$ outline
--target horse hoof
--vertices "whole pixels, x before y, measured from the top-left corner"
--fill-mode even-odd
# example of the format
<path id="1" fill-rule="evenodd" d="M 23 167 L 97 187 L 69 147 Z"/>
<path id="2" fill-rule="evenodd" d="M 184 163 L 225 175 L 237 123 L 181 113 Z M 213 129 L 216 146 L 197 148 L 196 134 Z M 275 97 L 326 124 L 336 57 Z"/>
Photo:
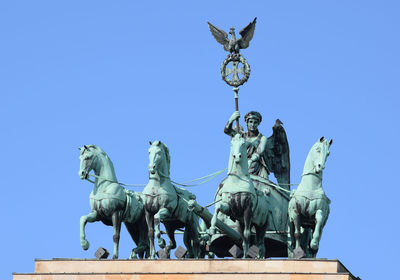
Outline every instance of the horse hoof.
<path id="1" fill-rule="evenodd" d="M 163 249 L 165 248 L 166 244 L 165 240 L 161 238 L 157 240 L 158 246 Z"/>
<path id="2" fill-rule="evenodd" d="M 138 256 L 137 255 L 133 250 L 129 258 L 130 259 L 138 259 Z"/>
<path id="3" fill-rule="evenodd" d="M 314 240 L 311 240 L 310 244 L 310 248 L 314 251 L 317 251 L 319 246 L 318 247 L 318 242 Z"/>
<path id="4" fill-rule="evenodd" d="M 88 250 L 88 249 L 90 245 L 90 243 L 86 240 L 82 240 L 81 242 L 81 246 L 83 250 Z"/>

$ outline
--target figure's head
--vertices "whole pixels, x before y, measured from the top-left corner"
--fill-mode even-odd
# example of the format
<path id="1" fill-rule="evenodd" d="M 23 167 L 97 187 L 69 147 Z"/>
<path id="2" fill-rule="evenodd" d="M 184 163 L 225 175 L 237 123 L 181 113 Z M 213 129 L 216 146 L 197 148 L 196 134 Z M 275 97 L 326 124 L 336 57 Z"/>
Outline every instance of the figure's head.
<path id="1" fill-rule="evenodd" d="M 79 175 L 82 180 L 88 178 L 89 173 L 93 168 L 94 164 L 93 164 L 96 158 L 96 146 L 94 145 L 84 145 L 83 147 L 79 148 L 80 152 L 80 166 Z"/>
<path id="2" fill-rule="evenodd" d="M 235 28 L 233 27 L 231 27 L 229 33 L 231 35 L 235 35 Z"/>
<path id="3" fill-rule="evenodd" d="M 247 129 L 251 131 L 254 131 L 258 129 L 258 127 L 262 120 L 262 117 L 260 113 L 255 111 L 251 111 L 247 113 L 244 118 L 247 126 Z"/>

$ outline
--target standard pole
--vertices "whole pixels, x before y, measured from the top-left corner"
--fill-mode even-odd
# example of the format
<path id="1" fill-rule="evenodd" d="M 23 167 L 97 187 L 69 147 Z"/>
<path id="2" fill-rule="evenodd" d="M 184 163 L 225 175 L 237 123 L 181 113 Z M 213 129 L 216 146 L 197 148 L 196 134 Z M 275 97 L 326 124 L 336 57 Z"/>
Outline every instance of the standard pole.
<path id="1" fill-rule="evenodd" d="M 238 111 L 239 111 L 239 106 L 238 99 L 239 99 L 238 95 L 239 89 L 238 87 L 234 87 L 233 89 L 235 97 L 235 110 Z M 239 134 L 240 131 L 239 130 L 239 119 L 237 119 L 236 122 L 236 130 Z"/>

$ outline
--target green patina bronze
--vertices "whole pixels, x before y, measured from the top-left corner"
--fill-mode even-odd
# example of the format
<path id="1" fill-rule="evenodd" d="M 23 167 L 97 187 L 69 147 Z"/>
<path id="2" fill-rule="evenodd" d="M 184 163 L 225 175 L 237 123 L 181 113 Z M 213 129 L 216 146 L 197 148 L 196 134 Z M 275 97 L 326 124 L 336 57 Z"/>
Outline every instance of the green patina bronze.
<path id="1" fill-rule="evenodd" d="M 256 19 L 240 31 L 241 38 L 236 39 L 235 30 L 231 28 L 230 35 L 208 23 L 212 35 L 229 53 L 221 67 L 221 75 L 223 80 L 232 87 L 235 94 L 235 109 L 224 128 L 224 133 L 231 137 L 231 147 L 228 168 L 228 174 L 219 185 L 214 198 L 215 210 L 213 214 L 196 202 L 196 196 L 187 190 L 175 187 L 170 178 L 170 155 L 167 146 L 160 141 L 150 142 L 149 155 L 149 181 L 141 194 L 126 190 L 118 183 L 111 160 L 99 147 L 92 145 L 82 147 L 80 155 L 81 164 L 79 174 L 82 179 L 88 179 L 90 170 L 94 170 L 96 179 L 90 198 L 91 213 L 81 217 L 80 229 L 81 247 L 87 251 L 89 244 L 85 235 L 85 226 L 87 222 L 101 221 L 114 228 L 114 251 L 113 258 L 118 258 L 118 247 L 121 223 L 124 222 L 137 247 L 132 250 L 131 257 L 156 257 L 154 238 L 169 258 L 171 249 L 176 248 L 175 231 L 184 228 L 183 240 L 187 249 L 186 258 L 214 257 L 214 253 L 219 257 L 230 256 L 229 251 L 233 245 L 237 245 L 243 249 L 245 259 L 251 245 L 258 246 L 258 258 L 275 257 L 315 257 L 317 252 L 322 231 L 329 214 L 329 201 L 322 188 L 322 174 L 332 141 L 327 141 L 322 137 L 311 149 L 306 161 L 301 182 L 297 190 L 290 197 L 290 167 L 289 146 L 286 134 L 281 121 L 277 119 L 271 136 L 267 137 L 259 132 L 258 127 L 262 120 L 261 114 L 252 110 L 243 117 L 248 131 L 239 126 L 240 115 L 238 101 L 239 87 L 249 79 L 250 67 L 245 58 L 240 54 L 240 50 L 248 47 L 255 31 Z M 164 224 L 169 240 L 168 246 L 162 236 L 160 223 Z M 271 182 L 269 176 L 273 172 L 278 184 Z M 199 225 L 199 216 L 204 221 Z M 236 128 L 232 126 L 236 120 Z"/>
<path id="2" fill-rule="evenodd" d="M 254 228 L 259 229 L 255 236 L 255 244 L 260 248 L 259 257 L 263 258 L 269 256 L 286 256 L 286 237 L 283 233 L 286 229 L 289 185 L 290 181 L 290 172 L 289 149 L 285 131 L 278 119 L 273 129 L 273 135 L 267 138 L 258 131 L 258 127 L 262 119 L 261 113 L 252 111 L 246 114 L 245 121 L 247 128 L 247 133 L 240 128 L 239 132 L 232 128 L 232 123 L 240 117 L 240 113 L 236 111 L 232 115 L 224 129 L 225 133 L 231 137 L 231 149 L 239 137 L 245 143 L 241 148 L 240 157 L 246 164 L 242 163 L 241 172 L 231 169 L 237 165 L 235 157 L 231 154 L 228 165 L 228 176 L 220 184 L 215 197 L 215 201 L 224 198 L 219 210 L 217 206 L 212 220 L 217 218 L 226 224 L 240 232 L 243 231 L 242 237 L 249 233 L 243 232 L 244 220 L 242 225 L 239 219 L 231 214 L 237 210 L 230 209 L 236 205 L 226 202 L 233 197 L 230 193 L 242 192 L 237 188 L 241 188 L 240 183 L 246 182 L 244 186 L 250 190 L 254 189 L 257 194 L 257 199 L 249 197 L 247 204 L 259 205 L 257 209 L 247 210 L 251 212 L 250 218 L 257 220 L 264 219 L 265 224 L 259 224 Z M 269 180 L 269 175 L 272 171 L 282 186 L 277 186 Z M 265 244 L 274 240 L 270 253 L 265 251 Z M 218 236 L 210 238 L 221 247 L 221 241 L 216 240 Z M 242 247 L 246 253 L 250 243 L 246 242 Z M 243 173 L 239 181 L 237 176 L 234 172 Z M 224 255 L 221 250 L 215 249 L 220 255 Z M 215 233 L 214 223 L 210 232 Z M 242 200 L 248 199 L 240 195 Z M 221 233 L 225 233 L 222 229 Z"/>
<path id="3" fill-rule="evenodd" d="M 101 221 L 106 225 L 113 226 L 114 232 L 113 238 L 114 244 L 114 248 L 113 259 L 117 259 L 119 254 L 119 244 L 121 224 L 123 221 L 132 238 L 137 245 L 132 251 L 130 258 L 143 257 L 149 253 L 149 246 L 146 222 L 144 216 L 144 210 L 142 201 L 138 193 L 124 189 L 117 181 L 113 164 L 105 152 L 97 146 L 93 145 L 84 145 L 80 150 L 80 166 L 79 175 L 81 179 L 88 179 L 90 170 L 94 170 L 96 177 L 93 190 L 90 195 L 90 202 L 91 212 L 87 215 L 80 218 L 80 235 L 81 245 L 84 250 L 89 249 L 89 243 L 86 239 L 85 228 L 87 222 L 91 222 Z"/>
<path id="4" fill-rule="evenodd" d="M 239 32 L 242 38 L 236 39 L 235 28 L 232 27 L 229 32 L 231 36 L 228 40 L 228 34 L 224 31 L 216 27 L 208 22 L 209 29 L 217 42 L 223 45 L 225 51 L 228 51 L 229 53 L 227 57 L 223 62 L 221 66 L 221 76 L 224 81 L 230 86 L 237 87 L 244 84 L 249 79 L 250 73 L 250 66 L 247 62 L 245 58 L 240 54 L 240 49 L 244 49 L 248 47 L 253 37 L 255 29 L 256 22 L 256 18 Z M 232 64 L 231 68 L 227 67 Z"/>
<path id="5" fill-rule="evenodd" d="M 289 221 L 291 241 L 291 245 L 289 248 L 289 257 L 299 258 L 306 257 L 315 258 L 318 250 L 323 228 L 328 218 L 330 210 L 329 206 L 330 202 L 322 187 L 322 175 L 326 160 L 329 155 L 329 149 L 333 140 L 328 141 L 322 136 L 312 147 L 307 157 L 304 167 L 301 182 L 297 189 L 292 193 L 289 205 Z"/>
<path id="6" fill-rule="evenodd" d="M 285 189 L 289 190 L 290 178 L 290 167 L 289 146 L 285 130 L 282 126 L 283 123 L 278 119 L 273 127 L 273 135 L 267 138 L 259 132 L 258 128 L 263 118 L 259 112 L 251 111 L 246 114 L 244 118 L 247 128 L 247 132 L 244 132 L 242 128 L 239 129 L 239 132 L 247 141 L 253 144 L 248 147 L 247 151 L 249 170 L 250 174 L 269 180 L 269 174 L 273 172 L 278 181 Z M 232 125 L 234 121 L 240 118 L 240 111 L 235 111 L 229 119 L 228 122 L 224 128 L 224 133 L 232 137 L 236 135 L 238 132 L 237 128 L 233 130 Z"/>
<path id="7" fill-rule="evenodd" d="M 210 234 L 213 235 L 216 233 L 216 223 L 219 212 L 221 212 L 238 222 L 238 229 L 242 240 L 243 258 L 247 258 L 247 253 L 250 246 L 251 227 L 254 226 L 256 230 L 256 244 L 259 249 L 259 258 L 265 258 L 264 234 L 267 228 L 269 205 L 267 197 L 260 191 L 255 188 L 252 182 L 248 168 L 247 153 L 247 147 L 252 144 L 246 141 L 240 134 L 236 134 L 231 140 L 231 149 L 228 170 L 228 176 L 218 191 L 216 197 L 220 201 L 216 203 L 213 217 L 211 221 Z"/>
<path id="8" fill-rule="evenodd" d="M 287 255 L 287 237 L 285 233 L 287 228 L 287 213 L 289 197 L 290 183 L 290 169 L 289 148 L 285 130 L 282 126 L 282 122 L 278 119 L 273 127 L 273 134 L 267 138 L 258 131 L 258 127 L 263 118 L 260 113 L 252 111 L 246 114 L 245 118 L 245 122 L 247 126 L 247 133 L 241 127 L 238 131 L 232 128 L 232 123 L 240 117 L 240 113 L 237 111 L 233 113 L 223 131 L 228 135 L 232 137 L 239 134 L 248 142 L 246 159 L 248 164 L 250 177 L 255 188 L 263 193 L 267 196 L 269 205 L 268 211 L 264 214 L 268 216 L 267 222 L 268 222 L 265 235 L 265 244 L 269 246 L 270 250 L 266 252 L 266 256 L 283 257 Z M 235 229 L 238 229 L 238 225 L 227 216 L 221 214 L 217 217 L 226 224 Z M 278 186 L 269 180 L 269 173 L 274 173 L 280 185 Z M 217 245 L 213 247 L 223 247 L 219 238 L 215 237 L 210 240 Z M 220 183 L 219 188 L 224 186 L 226 178 Z M 220 250 L 219 256 L 229 256 Z M 225 241 L 227 250 L 232 245 Z"/>
<path id="9" fill-rule="evenodd" d="M 150 249 L 150 258 L 155 259 L 154 232 L 158 244 L 161 248 L 165 248 L 168 256 L 170 255 L 170 250 L 176 248 L 174 233 L 176 229 L 185 227 L 184 236 L 184 243 L 188 250 L 188 257 L 199 258 L 201 254 L 200 246 L 199 223 L 199 218 L 194 212 L 189 210 L 188 205 L 189 200 L 195 200 L 196 196 L 186 190 L 175 187 L 171 182 L 170 175 L 170 158 L 169 151 L 166 145 L 160 141 L 150 142 L 149 155 L 149 181 L 142 193 L 145 211 L 146 220 L 149 233 Z M 169 245 L 165 247 L 165 240 L 161 238 L 160 223 L 164 224 L 168 236 L 170 240 Z"/>

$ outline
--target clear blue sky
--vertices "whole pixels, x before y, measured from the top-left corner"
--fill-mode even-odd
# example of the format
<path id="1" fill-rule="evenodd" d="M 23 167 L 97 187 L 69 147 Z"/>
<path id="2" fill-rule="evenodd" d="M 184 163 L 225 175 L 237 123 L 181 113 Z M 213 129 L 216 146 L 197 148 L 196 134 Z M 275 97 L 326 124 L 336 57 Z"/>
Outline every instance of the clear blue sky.
<path id="1" fill-rule="evenodd" d="M 11 279 L 11 272 L 33 272 L 35 258 L 69 257 L 74 258 L 91 258 L 99 245 L 112 250 L 112 229 L 99 223 L 87 225 L 88 240 L 92 243 L 89 251 L 82 251 L 79 240 L 79 218 L 90 211 L 88 197 L 93 185 L 78 178 L 79 160 L 77 147 L 87 144 L 97 144 L 105 150 L 113 161 L 119 181 L 131 183 L 147 183 L 148 140 L 162 140 L 170 147 L 172 159 L 171 177 L 177 181 L 189 180 L 227 167 L 230 138 L 223 134 L 223 127 L 234 109 L 233 92 L 220 78 L 219 68 L 226 54 L 209 32 L 206 21 L 226 30 L 233 25 L 239 30 L 257 16 L 258 21 L 251 47 L 243 51 L 252 69 L 250 81 L 240 90 L 240 107 L 242 114 L 255 109 L 263 114 L 260 131 L 269 137 L 276 117 L 281 119 L 287 132 L 291 151 L 291 182 L 299 182 L 305 158 L 311 146 L 321 136 L 334 139 L 324 175 L 324 189 L 332 201 L 331 213 L 320 244 L 319 258 L 338 259 L 355 274 L 364 279 L 394 279 L 397 274 L 399 245 L 398 200 L 400 193 L 398 174 L 400 42 L 399 38 L 400 22 L 398 1 L 198 1 L 1 1 L 0 6 L 0 124 L 2 135 L 0 142 L 2 149 L 0 210 L 2 214 L 0 268 L 0 279 Z M 199 203 L 205 205 L 213 200 L 213 194 L 221 178 L 191 190 L 197 195 Z M 124 228 L 122 229 L 120 258 L 127 258 L 133 245 Z"/>

